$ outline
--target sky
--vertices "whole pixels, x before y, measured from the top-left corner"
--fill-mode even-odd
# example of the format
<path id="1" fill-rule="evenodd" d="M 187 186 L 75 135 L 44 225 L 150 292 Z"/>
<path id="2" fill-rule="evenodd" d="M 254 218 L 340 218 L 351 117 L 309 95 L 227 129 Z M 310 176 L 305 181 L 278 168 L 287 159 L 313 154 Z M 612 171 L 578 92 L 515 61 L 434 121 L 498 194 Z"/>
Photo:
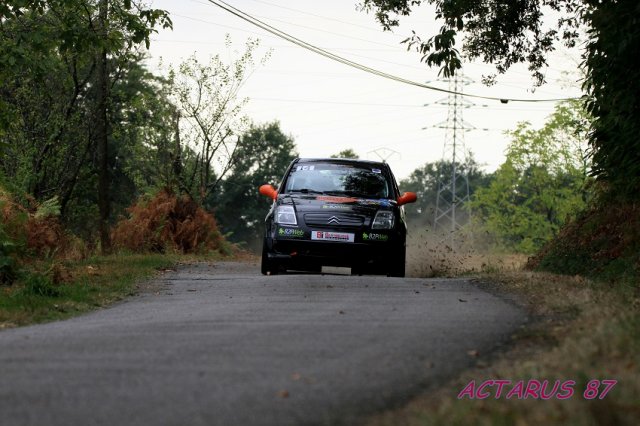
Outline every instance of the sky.
<path id="1" fill-rule="evenodd" d="M 176 64 L 193 54 L 205 62 L 210 55 L 220 54 L 222 58 L 238 58 L 248 37 L 262 41 L 256 54 L 258 58 L 270 51 L 270 57 L 264 65 L 258 65 L 239 95 L 250 99 L 243 112 L 257 124 L 279 120 L 282 131 L 293 136 L 301 157 L 326 157 L 348 148 L 353 149 L 361 158 L 373 160 L 386 159 L 399 181 L 426 163 L 442 160 L 446 129 L 437 128 L 447 120 L 447 106 L 437 103 L 447 99 L 446 94 L 381 78 L 328 59 L 274 36 L 203 0 L 152 0 L 152 7 L 168 10 L 173 22 L 173 30 L 161 30 L 152 37 L 149 65 L 160 73 L 159 62 Z M 384 32 L 373 16 L 357 9 L 358 0 L 225 0 L 231 5 L 291 35 L 348 59 L 402 78 L 447 89 L 448 82 L 438 81 L 438 68 L 430 68 L 420 62 L 420 55 L 400 43 L 414 30 L 423 35 L 432 35 L 440 28 L 429 6 L 419 7 L 410 17 L 402 19 L 400 27 L 391 32 Z M 465 133 L 460 142 L 488 172 L 495 170 L 503 161 L 509 138 L 504 132 L 515 128 L 517 122 L 528 121 L 538 128 L 553 111 L 555 104 L 551 102 L 526 103 L 493 101 L 465 98 L 469 105 L 462 109 L 463 119 L 477 129 Z M 550 58 L 546 74 L 547 84 L 536 89 L 526 67 L 517 67 L 500 76 L 496 85 L 487 87 L 480 83 L 481 77 L 494 71 L 492 64 L 464 63 L 463 74 L 474 82 L 464 87 L 464 93 L 503 98 L 544 99 L 581 96 L 578 68 L 579 51 L 560 51 Z M 224 41 L 227 33 L 233 42 L 231 49 L 226 47 Z"/>

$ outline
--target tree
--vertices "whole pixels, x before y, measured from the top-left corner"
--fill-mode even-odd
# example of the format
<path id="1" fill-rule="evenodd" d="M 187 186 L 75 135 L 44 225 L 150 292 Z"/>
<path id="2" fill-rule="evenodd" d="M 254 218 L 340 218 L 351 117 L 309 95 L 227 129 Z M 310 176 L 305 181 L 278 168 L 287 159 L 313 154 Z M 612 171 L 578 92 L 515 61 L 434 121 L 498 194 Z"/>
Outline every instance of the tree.
<path id="1" fill-rule="evenodd" d="M 108 146 L 109 133 L 108 124 L 108 90 L 109 82 L 107 65 L 108 41 L 108 0 L 99 0 L 97 27 L 98 37 L 102 41 L 101 46 L 96 56 L 96 98 L 94 114 L 96 129 L 95 134 L 98 163 L 98 198 L 100 246 L 103 255 L 111 253 L 111 242 L 108 222 L 111 210 L 110 195 L 109 151 Z"/>
<path id="2" fill-rule="evenodd" d="M 584 86 L 589 95 L 586 101 L 586 109 L 594 118 L 590 141 L 593 152 L 593 165 L 592 174 L 609 184 L 612 195 L 635 200 L 640 199 L 640 70 L 635 61 L 640 54 L 640 34 L 637 30 L 637 17 L 640 12 L 640 3 L 632 0 L 606 1 L 584 0 L 588 6 L 584 18 L 589 24 L 585 63 L 587 74 Z"/>
<path id="3" fill-rule="evenodd" d="M 336 154 L 331 155 L 330 158 L 335 158 L 354 159 L 358 159 L 359 157 L 357 153 L 353 150 L 353 149 L 349 148 L 341 151 Z"/>
<path id="4" fill-rule="evenodd" d="M 238 136 L 248 127 L 248 118 L 240 114 L 247 100 L 239 97 L 239 91 L 250 75 L 254 65 L 254 52 L 260 41 L 248 39 L 243 55 L 226 65 L 219 55 L 211 57 L 208 63 L 201 63 L 194 55 L 179 65 L 178 70 L 170 70 L 170 81 L 172 85 L 173 101 L 178 108 L 179 131 L 181 143 L 191 148 L 191 152 L 195 157 L 185 159 L 191 167 L 181 175 L 181 189 L 203 205 L 226 174 L 233 166 L 237 156 Z M 232 45 L 228 36 L 226 41 L 227 49 Z M 266 61 L 267 55 L 260 62 Z"/>
<path id="5" fill-rule="evenodd" d="M 90 165 L 92 173 L 88 180 L 96 182 L 93 199 L 98 200 L 102 247 L 108 249 L 108 224 L 111 200 L 109 159 L 111 98 L 108 91 L 121 76 L 118 72 L 132 56 L 132 52 L 143 43 L 147 46 L 156 26 L 171 27 L 167 12 L 147 8 L 129 0 L 9 0 L 0 5 L 0 127 L 1 169 L 21 190 L 39 200 L 59 196 L 63 215 L 74 194 L 83 171 Z"/>
<path id="6" fill-rule="evenodd" d="M 580 30 L 586 30 L 589 39 L 585 46 L 584 65 L 586 72 L 586 108 L 593 117 L 593 130 L 590 134 L 593 164 L 591 173 L 602 181 L 608 183 L 611 195 L 637 200 L 640 196 L 640 72 L 634 61 L 640 53 L 640 34 L 636 30 L 640 4 L 635 0 L 604 1 L 600 0 L 524 0 L 508 1 L 428 0 L 361 0 L 363 10 L 373 11 L 384 28 L 389 30 L 399 24 L 399 16 L 409 16 L 415 7 L 425 4 L 435 5 L 436 18 L 443 23 L 438 33 L 424 40 L 417 32 L 405 41 L 423 55 L 421 59 L 429 65 L 441 66 L 443 75 L 449 76 L 461 66 L 463 57 L 470 60 L 481 59 L 485 62 L 495 64 L 498 73 L 503 73 L 514 64 L 527 63 L 537 85 L 543 84 L 548 55 L 561 43 L 569 47 L 575 46 Z M 545 12 L 554 12 L 557 17 L 555 28 L 545 27 Z M 457 49 L 455 44 L 459 34 L 465 34 L 461 50 Z M 484 79 L 488 83 L 495 82 L 495 74 Z"/>
<path id="7" fill-rule="evenodd" d="M 222 183 L 221 193 L 217 199 L 216 215 L 222 228 L 225 233 L 230 233 L 228 237 L 231 241 L 245 243 L 251 248 L 260 247 L 265 217 L 269 207 L 270 201 L 258 193 L 259 186 L 266 184 L 276 184 L 281 178 L 287 167 L 297 156 L 295 145 L 293 138 L 283 133 L 278 122 L 273 122 L 261 125 L 253 125 L 240 139 L 237 151 L 237 160 L 232 167 L 229 175 Z"/>
<path id="8" fill-rule="evenodd" d="M 541 248 L 543 244 L 555 236 L 565 222 L 584 208 L 588 200 L 586 187 L 588 167 L 585 151 L 587 142 L 588 116 L 576 101 L 558 106 L 543 128 L 535 131 L 528 122 L 520 123 L 516 129 L 509 133 L 512 139 L 507 149 L 506 160 L 495 173 L 495 177 L 489 186 L 477 191 L 472 203 L 480 228 L 484 229 L 495 247 L 530 254 Z"/>
<path id="9" fill-rule="evenodd" d="M 435 7 L 435 18 L 442 22 L 439 32 L 425 39 L 414 31 L 411 37 L 403 41 L 423 55 L 421 59 L 430 66 L 442 66 L 441 72 L 448 77 L 461 67 L 463 57 L 469 60 L 481 59 L 486 63 L 496 64 L 497 73 L 503 73 L 516 63 L 527 63 L 537 84 L 545 83 L 543 70 L 547 65 L 547 55 L 555 49 L 559 42 L 571 47 L 575 46 L 578 35 L 578 28 L 583 21 L 584 4 L 591 0 L 525 0 L 501 1 L 435 0 L 361 0 L 361 9 L 375 13 L 376 18 L 386 31 L 399 25 L 399 16 L 409 16 L 415 8 L 427 3 Z M 546 28 L 543 21 L 544 12 L 553 12 L 561 14 L 556 23 L 556 28 Z M 456 39 L 462 33 L 464 38 L 461 49 L 456 48 Z M 487 83 L 495 80 L 495 74 L 486 78 Z"/>

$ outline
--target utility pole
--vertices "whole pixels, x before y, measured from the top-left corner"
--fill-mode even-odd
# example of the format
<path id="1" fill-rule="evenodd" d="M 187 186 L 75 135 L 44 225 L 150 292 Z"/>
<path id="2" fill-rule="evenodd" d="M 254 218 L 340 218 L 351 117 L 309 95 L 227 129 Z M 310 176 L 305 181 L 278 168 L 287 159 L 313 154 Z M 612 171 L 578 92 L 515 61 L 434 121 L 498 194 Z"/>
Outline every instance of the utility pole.
<path id="1" fill-rule="evenodd" d="M 98 14 L 98 26 L 100 33 L 101 44 L 96 59 L 97 84 L 96 89 L 96 117 L 95 128 L 98 163 L 98 191 L 99 225 L 101 251 L 103 255 L 111 253 L 111 243 L 109 229 L 110 203 L 110 182 L 108 148 L 108 122 L 107 113 L 108 91 L 107 47 L 108 41 L 108 0 L 100 0 Z"/>
<path id="2" fill-rule="evenodd" d="M 436 103 L 448 106 L 448 116 L 446 121 L 432 126 L 446 130 L 438 187 L 433 225 L 434 232 L 448 233 L 452 249 L 455 249 L 455 237 L 459 230 L 468 222 L 469 216 L 468 210 L 465 216 L 461 214 L 469 200 L 469 184 L 467 172 L 463 166 L 467 162 L 464 138 L 465 133 L 474 129 L 474 126 L 464 121 L 462 112 L 464 108 L 470 108 L 474 104 L 462 98 L 463 87 L 473 82 L 469 79 L 464 77 L 462 72 L 457 72 L 453 77 L 448 79 L 450 93 L 448 97 Z M 444 170 L 449 163 L 452 170 Z"/>

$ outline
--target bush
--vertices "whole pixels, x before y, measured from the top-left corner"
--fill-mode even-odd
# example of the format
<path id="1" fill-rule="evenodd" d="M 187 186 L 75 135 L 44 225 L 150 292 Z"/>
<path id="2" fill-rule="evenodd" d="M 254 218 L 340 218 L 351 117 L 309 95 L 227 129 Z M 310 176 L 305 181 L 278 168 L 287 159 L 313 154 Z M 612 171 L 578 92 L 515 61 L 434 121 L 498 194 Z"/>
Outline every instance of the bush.
<path id="1" fill-rule="evenodd" d="M 640 204 L 611 200 L 601 201 L 564 227 L 556 238 L 550 242 L 534 257 L 529 260 L 528 267 L 563 274 L 584 275 L 609 281 L 628 281 L 637 283 L 637 279 L 640 275 Z"/>
<path id="2" fill-rule="evenodd" d="M 161 191 L 152 198 L 144 197 L 127 210 L 131 217 L 120 220 L 116 225 L 112 233 L 112 241 L 115 247 L 126 249 L 136 252 L 142 252 L 149 251 L 162 253 L 171 250 L 189 253 L 224 249 L 224 239 L 219 231 L 214 217 L 186 195 L 178 197 L 169 190 L 165 189 Z"/>
<path id="3" fill-rule="evenodd" d="M 61 295 L 61 291 L 49 275 L 36 272 L 25 274 L 24 280 L 24 286 L 16 294 L 17 297 L 58 297 Z"/>
<path id="4" fill-rule="evenodd" d="M 13 202 L 11 195 L 0 187 L 0 284 L 12 284 L 16 277 L 18 270 L 17 259 L 19 254 L 19 250 L 24 246 L 25 237 L 24 228 L 26 221 L 26 212 Z"/>
<path id="5" fill-rule="evenodd" d="M 58 217 L 60 209 L 57 197 L 39 203 L 27 196 L 28 208 L 18 203 L 10 193 L 0 187 L 0 284 L 11 284 L 17 277 L 20 266 L 34 257 L 51 258 L 55 255 L 65 255 L 69 245 L 70 237 L 65 231 Z"/>
<path id="6" fill-rule="evenodd" d="M 40 257 L 51 257 L 57 253 L 64 253 L 68 245 L 69 239 L 62 225 L 57 217 L 30 217 L 26 224 L 26 244 L 28 249 L 34 254 Z"/>
<path id="7" fill-rule="evenodd" d="M 7 284 L 14 281 L 16 274 L 16 267 L 15 260 L 13 257 L 14 245 L 3 230 L 2 224 L 0 224 L 0 284 Z"/>

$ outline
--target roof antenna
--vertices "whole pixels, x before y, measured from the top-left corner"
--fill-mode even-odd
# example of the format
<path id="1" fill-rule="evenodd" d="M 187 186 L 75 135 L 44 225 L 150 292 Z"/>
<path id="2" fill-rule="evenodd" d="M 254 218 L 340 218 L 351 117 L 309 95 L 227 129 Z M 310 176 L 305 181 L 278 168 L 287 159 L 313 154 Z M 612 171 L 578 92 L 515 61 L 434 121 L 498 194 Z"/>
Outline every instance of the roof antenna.
<path id="1" fill-rule="evenodd" d="M 401 156 L 399 152 L 395 150 L 385 147 L 381 147 L 379 148 L 378 148 L 368 152 L 367 154 L 373 154 L 377 156 L 384 163 L 386 163 L 388 159 L 392 158 L 393 156 L 398 155 L 401 159 Z"/>

